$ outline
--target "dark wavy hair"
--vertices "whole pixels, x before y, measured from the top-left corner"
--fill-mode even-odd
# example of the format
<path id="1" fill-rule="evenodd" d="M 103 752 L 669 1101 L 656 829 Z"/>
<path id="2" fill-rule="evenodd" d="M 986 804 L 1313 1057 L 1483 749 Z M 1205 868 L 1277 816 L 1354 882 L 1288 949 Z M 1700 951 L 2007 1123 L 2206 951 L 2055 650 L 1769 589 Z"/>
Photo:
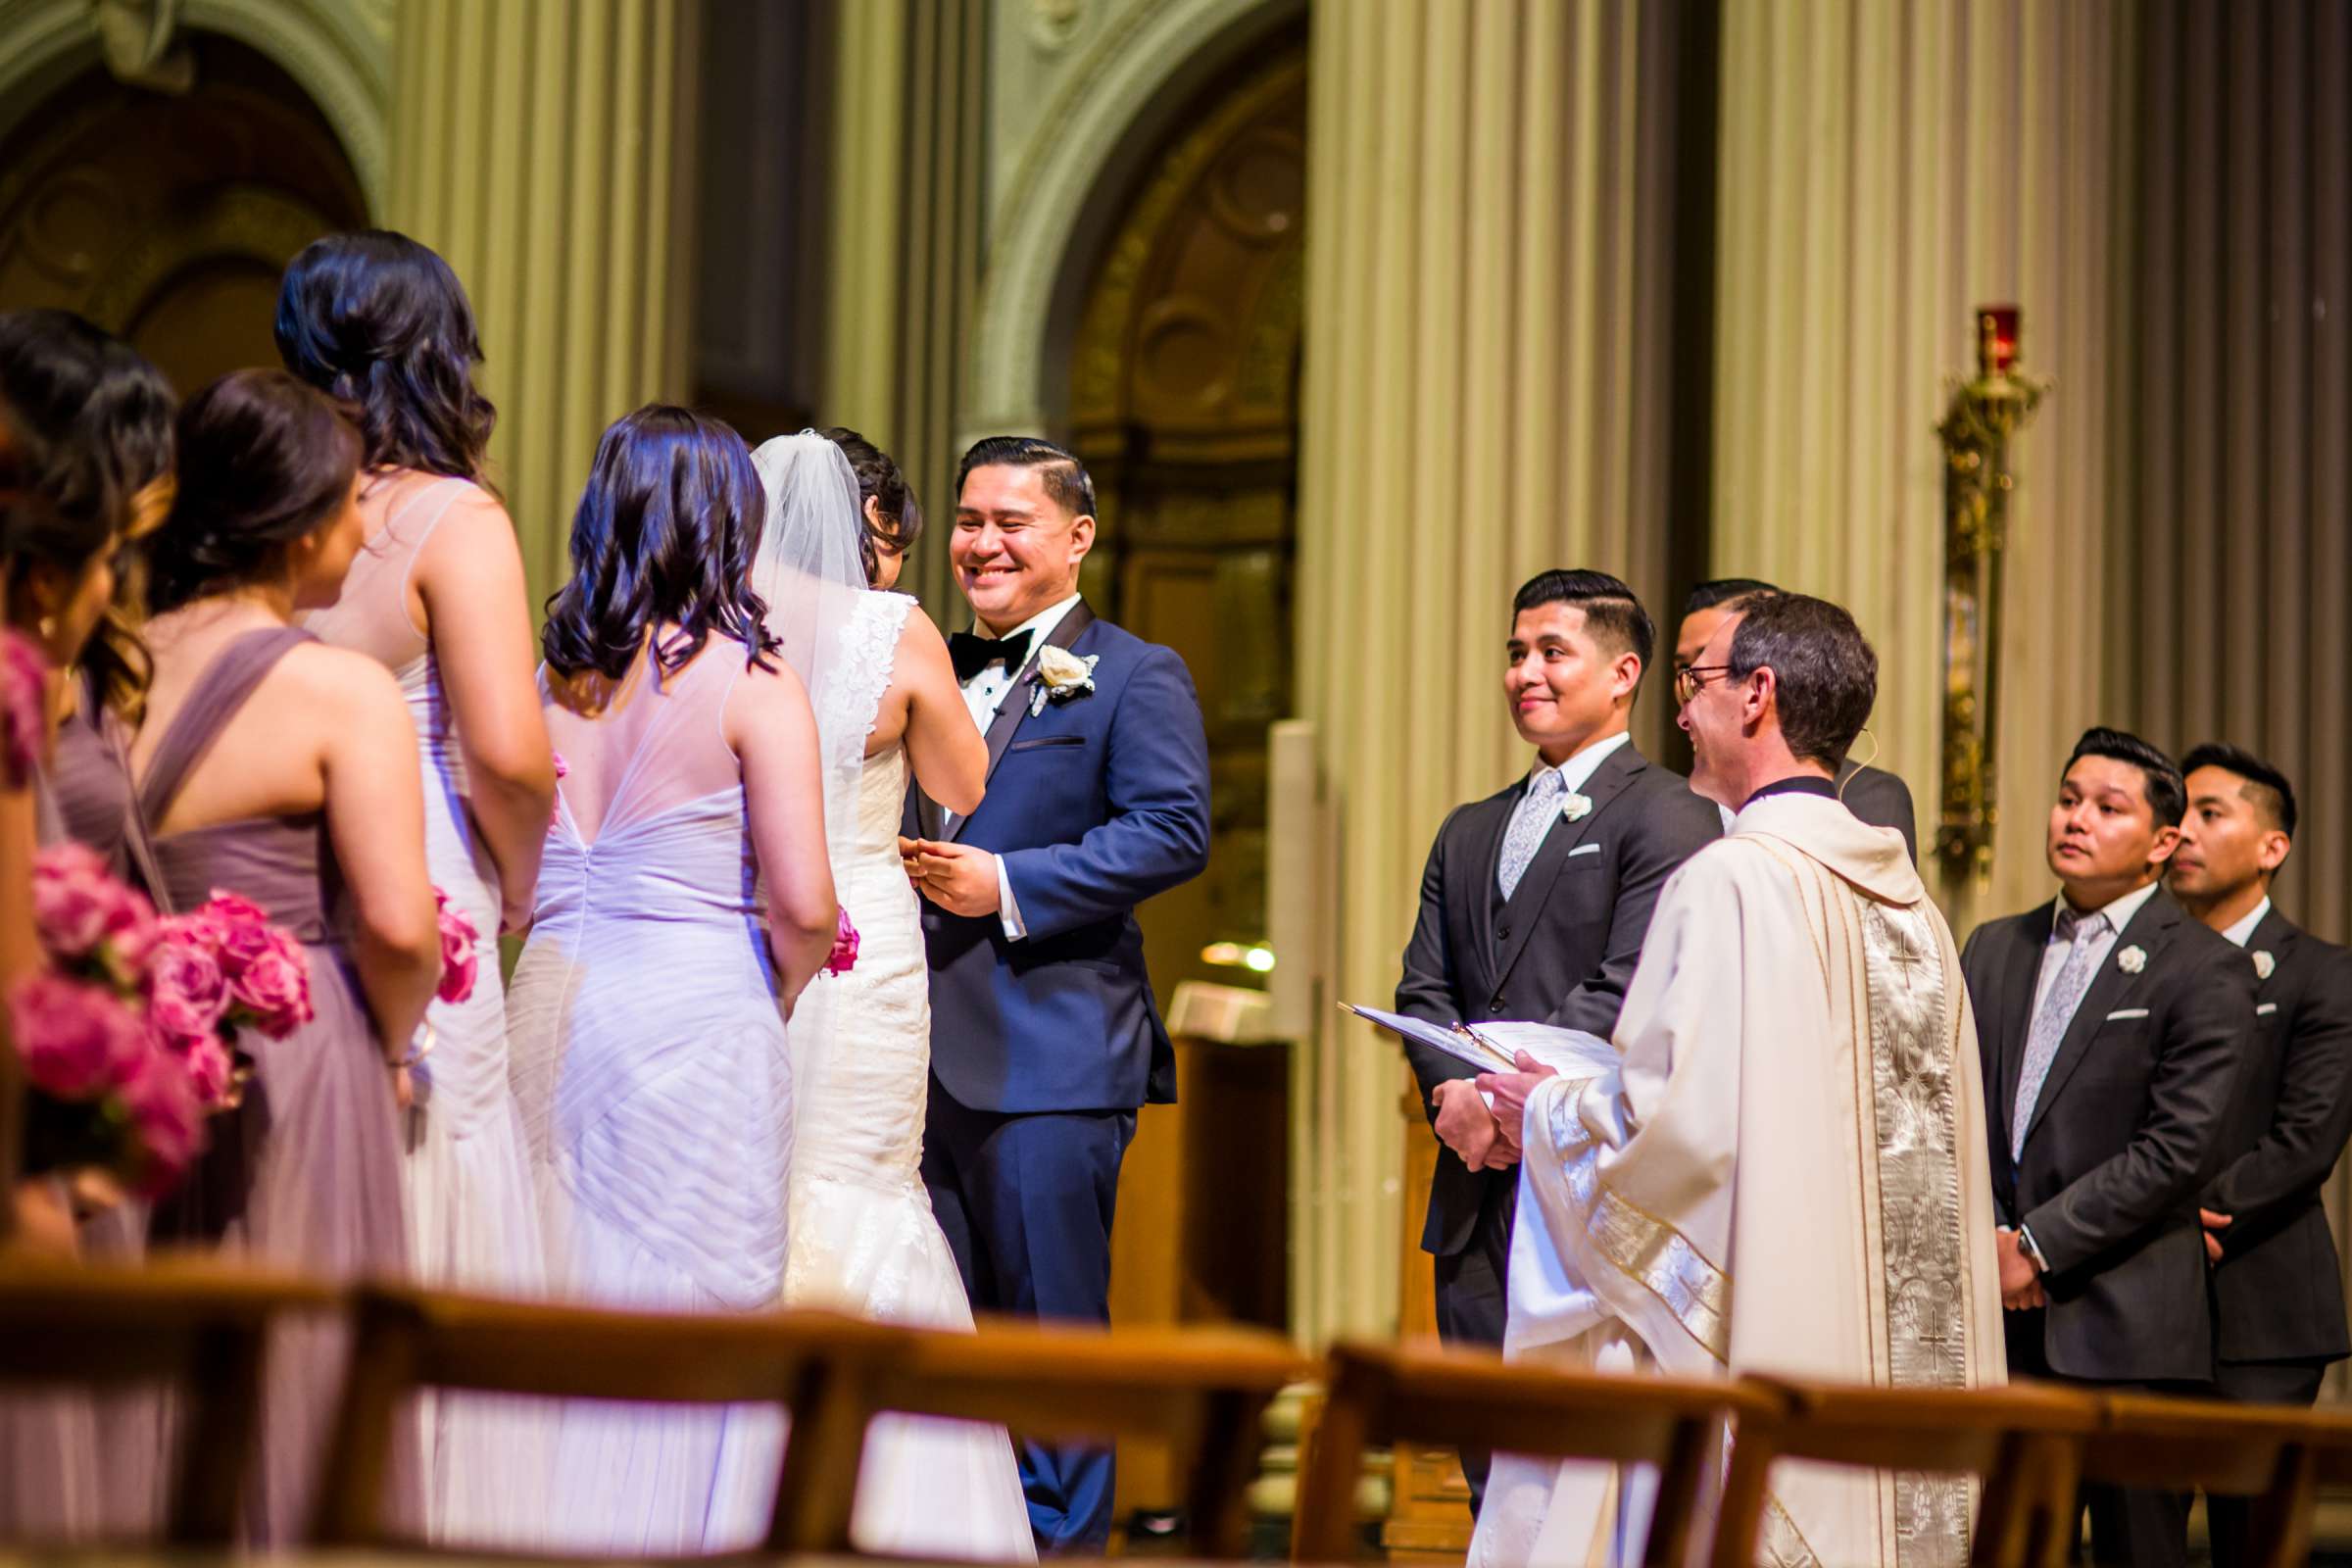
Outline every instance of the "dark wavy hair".
<path id="1" fill-rule="evenodd" d="M 745 645 L 748 665 L 760 664 L 776 641 L 764 625 L 766 607 L 750 585 L 751 564 L 764 517 L 764 492 L 744 441 L 729 425 L 675 406 L 653 403 L 613 422 L 602 437 L 573 520 L 569 549 L 573 575 L 548 602 L 541 649 L 549 668 L 566 674 L 592 669 L 617 680 L 625 673 L 652 629 L 668 622 L 679 630 L 655 651 L 662 670 L 674 672 L 698 655 L 713 631 Z"/>
<path id="2" fill-rule="evenodd" d="M 497 411 L 473 384 L 473 368 L 483 357 L 473 313 L 456 273 L 436 252 L 397 231 L 368 230 L 327 236 L 310 244 L 290 262 L 282 279 L 275 319 L 275 341 L 287 368 L 321 390 L 358 406 L 368 466 L 412 468 L 478 481 Z"/>
<path id="3" fill-rule="evenodd" d="M 171 478 L 174 458 L 174 393 L 160 369 L 125 343 L 74 314 L 53 309 L 0 313 L 0 402 L 6 402 L 15 438 L 13 466 L 20 483 L 44 505 L 13 507 L 6 548 L 12 601 L 18 572 L 33 559 L 77 573 L 112 540 L 121 545 L 142 493 Z M 144 608 L 144 577 L 136 546 L 120 546 L 116 597 L 80 659 L 105 701 L 135 720 L 152 668 L 138 630 Z"/>
<path id="4" fill-rule="evenodd" d="M 869 584 L 874 579 L 878 564 L 876 553 L 878 543 L 887 542 L 902 554 L 910 549 L 923 531 L 924 514 L 918 501 L 895 461 L 856 430 L 845 427 L 829 427 L 818 432 L 841 449 L 857 478 L 862 502 L 872 500 L 887 527 L 880 529 L 861 513 L 860 556 Z"/>
<path id="5" fill-rule="evenodd" d="M 165 612 L 204 595 L 259 580 L 281 568 L 287 547 L 339 515 L 359 469 L 364 449 L 356 411 L 281 369 L 233 370 L 203 389 L 183 407 L 177 425 L 179 483 L 172 511 L 150 550 L 154 607 Z"/>

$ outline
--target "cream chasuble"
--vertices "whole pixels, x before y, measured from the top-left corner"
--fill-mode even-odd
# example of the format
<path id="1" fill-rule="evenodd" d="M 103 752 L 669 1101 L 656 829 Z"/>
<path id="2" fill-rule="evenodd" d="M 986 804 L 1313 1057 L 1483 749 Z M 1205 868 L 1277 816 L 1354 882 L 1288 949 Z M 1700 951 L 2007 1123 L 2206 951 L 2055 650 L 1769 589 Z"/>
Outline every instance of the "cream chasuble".
<path id="1" fill-rule="evenodd" d="M 1528 1099 L 1505 1354 L 1689 1377 L 1755 1371 L 1898 1387 L 1959 1388 L 2005 1381 L 1992 1206 L 1975 1027 L 1951 937 L 1894 831 L 1869 827 L 1826 798 L 1779 794 L 1752 804 L 1724 838 L 1689 860 L 1663 889 L 1616 1031 L 1617 1066 L 1544 1081 Z M 1776 1465 L 1759 1562 L 1918 1568 L 1966 1562 L 1975 1496 L 1964 1479 Z M 1470 1557 L 1473 1568 L 1636 1561 L 1646 1517 L 1646 1477 L 1621 1490 L 1608 1468 L 1498 1455 Z"/>

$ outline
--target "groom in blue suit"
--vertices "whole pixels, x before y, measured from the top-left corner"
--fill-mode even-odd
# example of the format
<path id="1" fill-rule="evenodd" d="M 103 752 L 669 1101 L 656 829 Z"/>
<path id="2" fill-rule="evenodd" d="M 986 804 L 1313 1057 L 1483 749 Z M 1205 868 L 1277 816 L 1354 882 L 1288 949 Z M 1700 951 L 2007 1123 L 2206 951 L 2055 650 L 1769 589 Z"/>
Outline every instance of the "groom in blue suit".
<path id="1" fill-rule="evenodd" d="M 1101 1324 L 1107 1321 L 1111 1225 L 1119 1168 L 1142 1103 L 1175 1100 L 1173 1052 L 1151 991 L 1134 906 L 1203 870 L 1209 836 L 1208 768 L 1203 720 L 1182 659 L 1095 616 L 1078 595 L 1078 570 L 1096 536 L 1093 483 L 1074 456 L 1039 439 L 995 436 L 978 442 L 962 461 L 951 557 L 977 626 L 949 640 L 966 701 L 989 745 L 988 793 L 971 816 L 956 818 L 913 790 L 901 848 L 919 894 L 931 979 L 932 1073 L 921 1174 L 975 1310 Z M 1042 1551 L 1099 1553 L 1107 1542 L 1113 1495 L 1112 1454 L 1102 1448 L 1022 1445 L 1020 1470 Z"/>

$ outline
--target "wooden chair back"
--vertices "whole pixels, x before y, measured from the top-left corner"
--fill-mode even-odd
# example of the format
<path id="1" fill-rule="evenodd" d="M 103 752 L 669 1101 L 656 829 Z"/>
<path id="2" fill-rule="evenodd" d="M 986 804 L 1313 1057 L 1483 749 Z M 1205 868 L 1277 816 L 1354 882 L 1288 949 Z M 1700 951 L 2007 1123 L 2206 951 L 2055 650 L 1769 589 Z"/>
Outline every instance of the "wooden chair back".
<path id="1" fill-rule="evenodd" d="M 882 1366 L 900 1353 L 906 1335 L 884 1325 L 820 1313 L 699 1314 L 610 1311 L 515 1301 L 375 1285 L 356 1293 L 351 1365 L 320 1489 L 314 1538 L 326 1546 L 386 1544 L 382 1503 L 397 1408 L 418 1387 L 531 1396 L 715 1404 L 769 1402 L 790 1410 L 791 1427 L 766 1544 L 771 1550 L 836 1552 L 850 1549 L 849 1528 L 867 1420 Z"/>
<path id="2" fill-rule="evenodd" d="M 13 1261 L 0 1271 L 0 1387 L 67 1384 L 100 1392 L 150 1383 L 168 1384 L 177 1393 L 176 1449 L 170 1462 L 162 1523 L 163 1540 L 172 1545 L 216 1548 L 231 1544 L 255 1450 L 268 1328 L 281 1315 L 338 1310 L 339 1297 L 320 1285 L 198 1259 L 167 1259 L 137 1269 Z"/>
<path id="3" fill-rule="evenodd" d="M 1696 1381 L 1578 1373 L 1480 1352 L 1344 1343 L 1329 1354 L 1328 1393 L 1313 1444 L 1303 1458 L 1293 1557 L 1300 1562 L 1335 1562 L 1354 1557 L 1358 1544 L 1354 1499 L 1365 1447 L 1405 1439 L 1534 1454 L 1656 1465 L 1660 1474 L 1657 1496 L 1642 1561 L 1654 1565 L 1686 1563 L 1695 1541 L 1709 1468 L 1728 1421 L 1740 1427 L 1777 1416 L 1778 1402 L 1770 1394 L 1730 1381 Z"/>
<path id="4" fill-rule="evenodd" d="M 1141 1439 L 1164 1443 L 1188 1482 L 1186 1503 L 1193 1533 L 1190 1556 L 1238 1560 L 1247 1548 L 1246 1491 L 1257 1468 L 1261 1412 L 1278 1392 L 1311 1372 L 1311 1364 L 1285 1338 L 1246 1328 L 1107 1331 L 1013 1319 L 982 1318 L 977 1333 L 914 1333 L 898 1351 L 877 1394 L 877 1409 L 997 1423 L 1027 1439 L 1049 1441 Z"/>
<path id="5" fill-rule="evenodd" d="M 1712 1561 L 1719 1568 L 1749 1568 L 1769 1504 L 1769 1465 L 1782 1458 L 1877 1469 L 1972 1474 L 1984 1482 L 1969 1561 L 1980 1568 L 2049 1568 L 2063 1560 L 2072 1542 L 2076 1485 L 2082 1446 L 2102 1419 L 2096 1398 L 2050 1388 L 2020 1385 L 1975 1390 L 1887 1389 L 1751 1377 L 1741 1381 L 1778 1398 L 1781 1416 L 1743 1428 L 1727 1474 Z"/>
<path id="6" fill-rule="evenodd" d="M 2241 1404 L 2117 1394 L 2101 1397 L 2103 1421 L 2083 1446 L 2082 1478 L 2106 1484 L 2250 1495 L 2252 1540 L 2245 1561 L 2261 1568 L 2282 1568 L 2309 1560 L 2318 1486 L 2325 1480 L 2352 1480 L 2352 1418 L 2294 1407 Z"/>

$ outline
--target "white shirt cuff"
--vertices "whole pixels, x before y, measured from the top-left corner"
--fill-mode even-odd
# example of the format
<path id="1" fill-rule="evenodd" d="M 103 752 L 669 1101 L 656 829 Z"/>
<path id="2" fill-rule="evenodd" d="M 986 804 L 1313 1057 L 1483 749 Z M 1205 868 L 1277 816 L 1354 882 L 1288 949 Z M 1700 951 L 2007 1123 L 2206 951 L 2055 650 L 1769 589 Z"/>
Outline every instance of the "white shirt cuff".
<path id="1" fill-rule="evenodd" d="M 994 859 L 1000 894 L 999 912 L 1004 935 L 1009 942 L 1026 939 L 1026 928 L 1012 891 L 1003 856 L 995 856 Z"/>

